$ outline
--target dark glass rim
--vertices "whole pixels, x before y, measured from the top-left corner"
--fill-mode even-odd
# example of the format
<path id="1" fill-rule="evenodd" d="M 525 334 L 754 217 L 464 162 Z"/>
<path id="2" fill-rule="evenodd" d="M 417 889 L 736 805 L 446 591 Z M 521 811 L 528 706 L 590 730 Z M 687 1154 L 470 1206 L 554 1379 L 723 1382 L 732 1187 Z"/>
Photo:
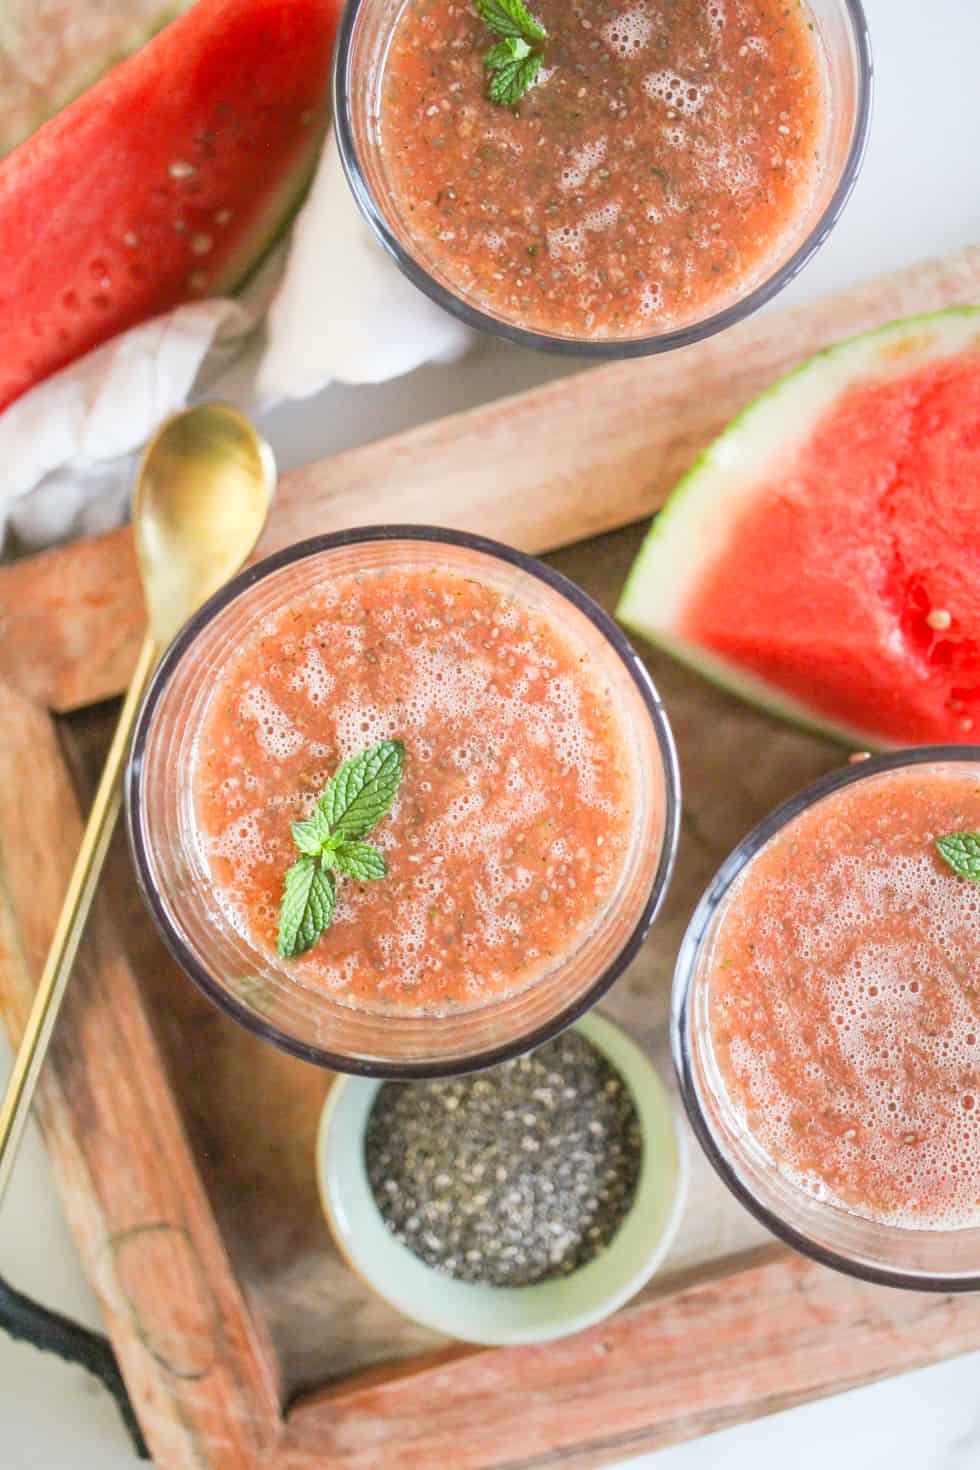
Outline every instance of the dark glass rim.
<path id="1" fill-rule="evenodd" d="M 204 604 L 183 627 L 164 654 L 153 675 L 137 719 L 125 776 L 126 822 L 139 890 L 172 957 L 210 1001 L 260 1038 L 305 1061 L 340 1072 L 376 1078 L 403 1080 L 459 1075 L 508 1060 L 549 1041 L 594 1006 L 632 961 L 650 930 L 668 888 L 678 841 L 680 814 L 680 777 L 673 737 L 660 696 L 645 665 L 611 617 L 577 585 L 536 558 L 488 538 L 459 531 L 421 525 L 394 525 L 357 528 L 306 539 L 279 551 L 243 571 Z M 233 601 L 265 578 L 303 559 L 334 549 L 386 541 L 448 544 L 494 557 L 547 584 L 587 617 L 615 651 L 636 686 L 653 728 L 663 770 L 664 810 L 661 849 L 648 896 L 637 921 L 620 950 L 582 994 L 538 1026 L 511 1041 L 444 1061 L 392 1061 L 366 1059 L 328 1051 L 285 1032 L 244 1008 L 187 947 L 153 881 L 143 833 L 142 771 L 147 739 L 158 704 L 179 663 L 203 630 Z"/>
<path id="2" fill-rule="evenodd" d="M 976 1290 L 980 1285 L 980 1273 L 948 1275 L 880 1266 L 837 1252 L 813 1240 L 771 1210 L 743 1182 L 724 1149 L 719 1144 L 704 1113 L 692 1066 L 690 1002 L 692 984 L 701 943 L 719 905 L 723 902 L 736 878 L 767 842 L 791 820 L 819 799 L 878 773 L 927 763 L 960 762 L 980 764 L 980 746 L 939 745 L 918 747 L 865 758 L 824 775 L 778 806 L 750 831 L 724 861 L 700 899 L 687 928 L 678 953 L 672 989 L 670 1027 L 673 1062 L 687 1116 L 702 1149 L 728 1189 L 767 1229 L 800 1253 L 842 1273 L 880 1285 L 940 1293 Z"/>
<path id="3" fill-rule="evenodd" d="M 689 345 L 738 324 L 783 290 L 804 268 L 826 240 L 847 203 L 859 173 L 867 146 L 873 94 L 873 66 L 868 25 L 861 0 L 842 0 L 857 58 L 857 91 L 854 122 L 849 148 L 834 191 L 807 237 L 776 271 L 743 297 L 711 315 L 676 330 L 627 339 L 572 339 L 514 325 L 488 314 L 441 283 L 406 249 L 374 197 L 358 157 L 351 114 L 350 74 L 354 31 L 361 6 L 374 0 L 347 0 L 338 33 L 333 68 L 333 110 L 335 134 L 342 168 L 356 203 L 376 238 L 406 276 L 424 295 L 469 327 L 501 337 L 515 345 L 559 355 L 596 360 L 614 360 L 653 355 Z"/>

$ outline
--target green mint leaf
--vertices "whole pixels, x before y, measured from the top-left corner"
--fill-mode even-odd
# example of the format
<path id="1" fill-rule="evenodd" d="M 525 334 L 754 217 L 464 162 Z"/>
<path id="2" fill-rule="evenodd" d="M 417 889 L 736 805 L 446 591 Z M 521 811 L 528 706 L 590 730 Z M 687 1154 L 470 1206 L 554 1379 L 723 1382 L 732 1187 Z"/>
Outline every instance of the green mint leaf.
<path id="1" fill-rule="evenodd" d="M 980 832 L 955 832 L 938 837 L 935 844 L 941 856 L 954 871 L 961 876 L 976 882 L 980 882 Z"/>
<path id="2" fill-rule="evenodd" d="M 333 877 L 314 857 L 303 854 L 286 873 L 280 908 L 278 939 L 278 952 L 285 958 L 295 957 L 310 949 L 328 928 L 332 919 L 336 901 L 336 891 Z"/>
<path id="3" fill-rule="evenodd" d="M 542 59 L 540 54 L 532 54 L 525 58 L 506 63 L 495 71 L 489 86 L 489 98 L 496 104 L 509 107 L 516 105 L 527 92 L 536 78 L 541 66 Z"/>
<path id="4" fill-rule="evenodd" d="M 517 104 L 536 80 L 542 64 L 541 48 L 546 38 L 546 32 L 534 19 L 521 0 L 474 0 L 476 12 L 491 31 L 502 39 L 489 50 L 484 59 L 484 65 L 491 74 L 487 96 L 498 105 L 511 107 Z"/>
<path id="5" fill-rule="evenodd" d="M 521 38 L 509 37 L 494 45 L 486 55 L 484 61 L 485 67 L 489 70 L 493 70 L 512 61 L 519 61 L 531 54 L 531 49 L 527 42 Z"/>
<path id="6" fill-rule="evenodd" d="M 474 8 L 484 23 L 495 35 L 522 39 L 533 44 L 540 45 L 546 38 L 546 32 L 534 19 L 521 0 L 475 0 Z"/>
<path id="7" fill-rule="evenodd" d="M 330 859 L 339 871 L 358 881 L 370 881 L 385 878 L 388 871 L 385 857 L 379 850 L 367 843 L 353 842 L 342 845 L 332 854 Z"/>
<path id="8" fill-rule="evenodd" d="M 291 832 L 294 843 L 302 854 L 318 857 L 330 840 L 330 826 L 318 806 L 310 819 L 291 823 Z"/>
<path id="9" fill-rule="evenodd" d="M 293 840 L 301 855 L 285 875 L 279 915 L 278 952 L 285 958 L 292 958 L 312 948 L 332 922 L 336 901 L 336 881 L 331 869 L 362 882 L 386 877 L 387 863 L 381 851 L 359 840 L 389 811 L 402 778 L 404 763 L 404 744 L 400 741 L 384 741 L 341 765 L 325 787 L 310 818 L 289 824 Z"/>
<path id="10" fill-rule="evenodd" d="M 332 833 L 347 839 L 357 839 L 367 834 L 390 809 L 402 777 L 404 761 L 404 747 L 402 741 L 384 741 L 343 764 L 328 783 L 318 803 L 318 809 L 327 822 Z"/>

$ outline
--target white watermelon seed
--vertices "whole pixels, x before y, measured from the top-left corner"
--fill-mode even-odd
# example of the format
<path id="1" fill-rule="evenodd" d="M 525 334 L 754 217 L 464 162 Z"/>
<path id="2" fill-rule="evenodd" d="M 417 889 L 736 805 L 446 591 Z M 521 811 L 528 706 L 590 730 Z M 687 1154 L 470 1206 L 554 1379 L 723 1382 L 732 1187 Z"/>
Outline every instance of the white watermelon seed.
<path id="1" fill-rule="evenodd" d="M 182 160 L 174 160 L 169 166 L 169 172 L 170 176 L 176 179 L 184 179 L 193 177 L 196 171 L 194 165 Z"/>
<path id="2" fill-rule="evenodd" d="M 927 616 L 926 621 L 931 629 L 938 631 L 945 631 L 951 626 L 952 618 L 948 610 L 942 609 L 932 609 Z"/>
<path id="3" fill-rule="evenodd" d="M 211 236 L 205 233 L 200 233 L 193 236 L 190 243 L 192 252 L 196 255 L 204 255 L 208 253 L 212 247 L 213 241 Z"/>

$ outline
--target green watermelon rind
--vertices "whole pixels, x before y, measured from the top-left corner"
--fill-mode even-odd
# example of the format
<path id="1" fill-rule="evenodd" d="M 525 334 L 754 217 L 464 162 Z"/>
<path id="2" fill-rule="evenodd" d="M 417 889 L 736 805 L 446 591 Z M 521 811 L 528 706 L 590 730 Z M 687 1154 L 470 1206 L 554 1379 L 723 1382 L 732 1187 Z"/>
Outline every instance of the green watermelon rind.
<path id="1" fill-rule="evenodd" d="M 965 306 L 904 318 L 842 341 L 809 358 L 751 401 L 704 451 L 674 487 L 648 533 L 630 571 L 617 608 L 617 617 L 631 632 L 639 634 L 715 684 L 784 719 L 847 745 L 871 750 L 889 745 L 879 735 L 830 720 L 776 687 L 676 635 L 673 630 L 702 569 L 723 550 L 726 528 L 751 498 L 753 487 L 772 478 L 793 456 L 842 393 L 861 382 L 899 377 L 928 363 L 980 347 L 980 306 Z M 728 513 L 724 520 L 714 514 L 713 535 L 698 535 L 707 530 L 705 516 L 724 506 Z"/>
<path id="2" fill-rule="evenodd" d="M 252 225 L 240 245 L 228 259 L 216 280 L 217 294 L 233 295 L 243 290 L 257 273 L 273 249 L 287 234 L 304 203 L 316 171 L 329 119 L 328 115 L 318 123 L 310 123 L 310 142 L 284 177 L 279 187 L 270 195 L 261 215 Z"/>

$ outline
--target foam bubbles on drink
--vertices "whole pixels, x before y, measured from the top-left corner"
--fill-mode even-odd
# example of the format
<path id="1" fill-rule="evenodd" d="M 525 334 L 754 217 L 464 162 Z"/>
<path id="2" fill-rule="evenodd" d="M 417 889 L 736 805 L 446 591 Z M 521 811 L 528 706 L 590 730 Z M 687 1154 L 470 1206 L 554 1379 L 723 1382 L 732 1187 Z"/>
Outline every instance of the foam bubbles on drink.
<path id="1" fill-rule="evenodd" d="M 601 136 L 593 142 L 588 143 L 573 153 L 571 161 L 563 170 L 559 178 L 559 187 L 566 192 L 581 189 L 585 184 L 593 171 L 605 162 L 608 144 L 606 137 Z"/>
<path id="2" fill-rule="evenodd" d="M 581 222 L 573 225 L 569 224 L 551 228 L 547 232 L 547 246 L 549 254 L 557 259 L 566 261 L 582 254 L 584 247 L 584 230 Z"/>
<path id="3" fill-rule="evenodd" d="M 334 691 L 336 683 L 334 676 L 326 666 L 319 648 L 313 643 L 307 648 L 304 660 L 297 668 L 290 682 L 292 688 L 304 690 L 313 706 L 323 706 Z"/>
<path id="4" fill-rule="evenodd" d="M 868 853 L 855 854 L 828 829 L 818 834 L 797 823 L 782 834 L 786 842 L 821 843 L 832 850 L 823 872 L 795 878 L 792 863 L 765 852 L 738 880 L 712 962 L 712 1021 L 717 1051 L 733 1101 L 758 1143 L 786 1176 L 807 1191 L 868 1217 L 908 1228 L 957 1228 L 980 1225 L 980 1016 L 977 1009 L 980 944 L 980 905 L 967 884 L 939 865 L 928 832 L 912 845 L 889 846 L 893 829 L 883 819 L 876 831 L 871 805 L 850 807 L 850 820 L 872 839 Z M 974 815 L 955 811 L 936 830 L 978 826 L 977 789 L 966 777 L 963 790 L 973 791 Z"/>
<path id="5" fill-rule="evenodd" d="M 642 290 L 640 300 L 640 314 L 644 317 L 651 317 L 658 316 L 662 313 L 663 305 L 663 291 L 659 283 L 646 283 Z"/>
<path id="6" fill-rule="evenodd" d="M 598 232 L 610 229 L 616 224 L 622 208 L 617 202 L 608 202 L 603 205 L 588 212 L 584 217 L 582 222 L 584 229 L 590 232 Z"/>
<path id="7" fill-rule="evenodd" d="M 604 696 L 555 627 L 517 599 L 484 589 L 476 582 L 394 572 L 332 589 L 330 604 L 310 593 L 300 612 L 285 608 L 292 659 L 278 658 L 276 619 L 265 619 L 259 652 L 241 651 L 239 681 L 226 672 L 217 692 L 226 720 L 202 735 L 206 770 L 217 760 L 213 801 L 201 846 L 237 928 L 257 925 L 265 945 L 273 946 L 282 875 L 295 857 L 287 823 L 310 814 L 317 795 L 339 762 L 386 738 L 405 740 L 408 772 L 389 814 L 368 839 L 388 856 L 389 876 L 383 885 L 343 880 L 332 928 L 314 950 L 290 963 L 291 976 L 367 1008 L 410 1010 L 439 974 L 476 1003 L 482 990 L 516 977 L 529 984 L 553 962 L 553 945 L 533 943 L 542 890 L 587 929 L 595 923 L 622 863 L 630 814 L 609 797 L 629 767 L 625 751 L 598 731 L 616 728 L 597 717 Z M 591 809 L 603 842 L 560 846 L 563 815 Z M 229 808 L 248 784 L 250 809 L 261 794 L 262 803 L 241 827 Z M 598 207 L 588 225 L 608 229 L 616 213 Z M 359 924 L 374 924 L 370 945 L 357 938 Z M 484 958 L 482 967 L 468 963 L 468 943 Z M 457 869 L 471 874 L 461 890 L 453 879 Z M 344 947 L 359 945 L 355 961 Z M 376 598 L 373 585 L 391 590 Z"/>
<path id="8" fill-rule="evenodd" d="M 248 878 L 255 866 L 268 858 L 269 852 L 260 824 L 258 810 L 237 815 L 221 832 L 207 839 L 203 844 L 205 856 L 213 867 L 217 867 L 233 889 Z M 228 906 L 230 912 L 237 911 L 237 906 L 233 903 Z M 244 932 L 239 922 L 235 927 Z"/>
<path id="9" fill-rule="evenodd" d="M 653 29 L 653 20 L 645 6 L 637 6 L 615 16 L 606 23 L 601 32 L 602 38 L 613 52 L 622 59 L 626 60 L 634 58 L 647 48 Z"/>
<path id="10" fill-rule="evenodd" d="M 254 684 L 249 686 L 240 703 L 241 714 L 246 718 L 255 722 L 255 732 L 260 745 L 267 754 L 284 761 L 302 749 L 305 738 L 288 717 L 273 701 L 267 691 L 260 685 Z"/>
<path id="11" fill-rule="evenodd" d="M 745 154 L 727 143 L 714 147 L 709 146 L 701 140 L 696 140 L 694 146 L 697 174 L 705 188 L 722 190 L 736 199 L 742 198 L 758 187 L 759 177 L 757 169 Z"/>
<path id="12" fill-rule="evenodd" d="M 709 88 L 686 79 L 669 70 L 663 70 L 648 74 L 643 80 L 644 90 L 651 99 L 663 102 L 671 111 L 687 117 L 695 116 L 704 105 Z"/>

